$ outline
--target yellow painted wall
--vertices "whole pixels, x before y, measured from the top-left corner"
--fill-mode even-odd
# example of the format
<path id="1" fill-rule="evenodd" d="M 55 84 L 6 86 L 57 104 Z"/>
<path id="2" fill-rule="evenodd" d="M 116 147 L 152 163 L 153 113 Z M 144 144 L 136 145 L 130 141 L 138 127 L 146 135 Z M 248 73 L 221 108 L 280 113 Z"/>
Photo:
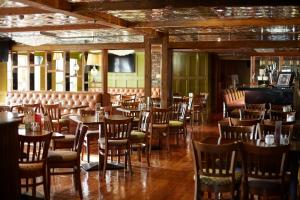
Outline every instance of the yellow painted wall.
<path id="1" fill-rule="evenodd" d="M 136 69 L 134 73 L 113 73 L 109 72 L 108 75 L 108 87 L 113 87 L 111 88 L 118 87 L 139 88 L 144 88 L 144 72 L 145 74 L 144 67 L 144 52 L 135 52 L 136 55 L 135 60 Z"/>
<path id="2" fill-rule="evenodd" d="M 2 76 L 2 78 L 0 80 L 0 103 L 4 104 L 5 103 L 5 99 L 7 94 L 7 64 L 5 63 L 1 63 L 0 61 L 0 73 Z"/>

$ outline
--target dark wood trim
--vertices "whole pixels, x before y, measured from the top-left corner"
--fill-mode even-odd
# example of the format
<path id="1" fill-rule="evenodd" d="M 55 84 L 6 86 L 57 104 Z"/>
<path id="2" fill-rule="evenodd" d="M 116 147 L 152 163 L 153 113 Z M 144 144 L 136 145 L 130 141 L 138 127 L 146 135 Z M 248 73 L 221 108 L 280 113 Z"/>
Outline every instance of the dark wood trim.
<path id="1" fill-rule="evenodd" d="M 37 8 L 28 6 L 25 7 L 1 7 L 0 10 L 0 16 L 18 15 L 38 14 L 41 14 L 52 13 L 52 12 Z"/>
<path id="2" fill-rule="evenodd" d="M 152 79 L 151 75 L 152 69 L 152 64 L 151 47 L 151 40 L 147 37 L 144 38 L 145 48 L 145 63 L 144 86 L 145 96 L 150 97 L 151 97 L 151 87 Z"/>
<path id="3" fill-rule="evenodd" d="M 192 0 L 179 1 L 173 0 L 160 0 L 142 1 L 131 0 L 127 1 L 104 1 L 80 2 L 72 4 L 72 9 L 76 11 L 81 10 L 105 11 L 112 10 L 146 10 L 153 9 L 176 8 L 190 8 L 199 6 L 212 7 L 225 7 L 258 6 L 279 6 L 288 5 L 292 6 L 300 5 L 300 2 L 296 0 L 275 0 L 277 1 L 271 0 L 256 0 L 252 1 L 248 0 L 229 0 L 231 1 L 225 0 L 216 1 L 196 0 L 198 1 Z"/>
<path id="4" fill-rule="evenodd" d="M 132 25 L 132 28 L 158 28 L 162 27 L 166 28 L 181 28 L 186 27 L 184 28 L 193 27 L 225 27 L 248 26 L 257 26 L 262 27 L 260 26 L 281 25 L 298 25 L 300 24 L 300 20 L 299 16 L 294 18 L 259 18 L 253 19 L 255 18 L 245 19 L 223 19 L 217 18 L 213 19 L 197 20 L 177 20 L 161 21 L 145 22 L 137 23 Z"/>
<path id="5" fill-rule="evenodd" d="M 58 45 L 44 45 L 38 46 L 32 47 L 34 46 L 20 45 L 15 45 L 12 47 L 12 51 L 53 51 L 57 50 L 66 51 L 70 50 L 79 51 L 99 50 L 106 49 L 133 49 L 135 50 L 144 49 L 144 43 L 99 43 L 95 44 L 80 44 L 68 45 L 64 44 Z"/>
<path id="6" fill-rule="evenodd" d="M 50 31 L 59 30 L 73 30 L 92 29 L 100 29 L 109 28 L 109 27 L 101 25 L 102 24 L 91 24 L 88 23 L 84 24 L 77 24 L 59 25 L 54 25 L 36 26 L 17 27 L 7 28 L 0 28 L 0 32 L 5 32 L 3 33 L 10 32 L 22 32 L 39 31 L 47 31 L 52 30 Z"/>
<path id="7" fill-rule="evenodd" d="M 102 69 L 103 67 L 102 76 L 102 87 L 103 93 L 107 93 L 108 91 L 108 51 L 107 49 L 103 49 L 102 52 Z"/>

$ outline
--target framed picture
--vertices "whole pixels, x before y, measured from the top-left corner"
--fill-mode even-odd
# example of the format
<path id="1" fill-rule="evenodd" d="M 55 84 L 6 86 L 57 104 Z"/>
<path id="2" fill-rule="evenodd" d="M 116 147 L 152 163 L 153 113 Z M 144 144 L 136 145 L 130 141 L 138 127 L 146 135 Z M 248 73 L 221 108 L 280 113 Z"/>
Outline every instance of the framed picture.
<path id="1" fill-rule="evenodd" d="M 292 84 L 294 76 L 293 72 L 280 72 L 278 76 L 277 85 L 279 87 L 290 87 Z"/>
<path id="2" fill-rule="evenodd" d="M 108 57 L 108 72 L 112 72 L 119 73 L 119 72 L 124 73 L 134 73 L 135 71 L 135 55 L 134 53 L 122 56 L 114 55 L 116 54 L 110 54 L 109 52 Z"/>

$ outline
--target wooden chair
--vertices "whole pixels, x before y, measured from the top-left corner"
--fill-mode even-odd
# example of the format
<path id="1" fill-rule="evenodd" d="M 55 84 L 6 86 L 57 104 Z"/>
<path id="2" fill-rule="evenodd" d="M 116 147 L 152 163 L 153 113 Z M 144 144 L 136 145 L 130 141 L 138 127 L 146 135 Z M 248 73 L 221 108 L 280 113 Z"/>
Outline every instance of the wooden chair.
<path id="1" fill-rule="evenodd" d="M 48 151 L 52 134 L 52 133 L 39 136 L 32 136 L 20 135 L 18 136 L 20 149 L 19 164 L 19 171 L 20 183 L 22 187 L 26 187 L 27 192 L 29 187 L 32 187 L 32 195 L 35 200 L 36 197 L 36 186 L 43 184 L 44 192 L 45 199 L 48 199 L 49 191 L 47 185 L 47 178 L 46 174 L 47 172 L 46 168 Z M 20 180 L 26 179 L 25 184 Z M 36 182 L 40 180 L 39 177 L 42 177 L 41 182 Z M 31 183 L 28 181 L 31 180 Z"/>
<path id="2" fill-rule="evenodd" d="M 113 105 L 119 106 L 121 102 L 121 94 L 110 94 L 110 101 L 112 104 Z"/>
<path id="3" fill-rule="evenodd" d="M 160 147 L 161 146 L 161 142 L 160 138 L 161 136 L 165 136 L 167 139 L 167 148 L 168 152 L 170 148 L 169 139 L 169 123 L 170 109 L 157 108 L 153 108 L 151 109 L 150 118 L 150 128 L 149 151 L 150 157 L 151 155 L 151 146 L 154 134 L 158 134 Z"/>
<path id="4" fill-rule="evenodd" d="M 242 183 L 243 187 L 243 199 L 249 199 L 249 195 L 255 195 L 264 196 L 264 199 L 271 196 L 275 195 L 281 197 L 282 200 L 287 193 L 288 189 L 285 184 L 286 164 L 288 154 L 289 150 L 289 145 L 285 145 L 268 147 L 264 147 L 258 146 L 251 144 L 246 143 L 242 143 L 241 147 L 243 170 L 243 179 Z"/>
<path id="5" fill-rule="evenodd" d="M 48 184 L 48 191 L 50 192 L 51 179 L 51 175 L 63 175 L 72 174 L 74 179 L 75 187 L 75 189 L 79 191 L 79 194 L 81 199 L 83 198 L 82 191 L 80 176 L 80 157 L 83 141 L 87 131 L 88 127 L 82 124 L 83 123 L 78 123 L 76 131 L 75 138 L 72 150 L 53 151 L 49 151 L 48 156 L 47 162 Z M 54 171 L 58 168 L 70 169 L 70 171 Z"/>
<path id="6" fill-rule="evenodd" d="M 246 102 L 245 109 L 250 110 L 266 111 L 265 110 L 266 108 L 265 103 L 259 104 L 251 104 L 247 103 Z"/>
<path id="7" fill-rule="evenodd" d="M 134 118 L 133 119 L 132 129 L 137 129 L 138 127 L 139 119 L 139 115 L 140 111 L 138 110 L 139 102 L 124 101 L 121 103 L 121 107 L 128 110 L 132 110 L 129 112 L 126 111 L 122 112 L 123 116 L 130 117 Z"/>
<path id="8" fill-rule="evenodd" d="M 259 119 L 247 119 L 233 118 L 229 118 L 229 122 L 231 126 L 251 126 L 255 125 L 255 126 L 262 121 Z"/>
<path id="9" fill-rule="evenodd" d="M 42 114 L 42 108 L 40 103 L 35 103 L 37 104 L 23 104 L 22 109 L 23 107 L 23 112 L 26 113 L 31 112 L 38 113 Z"/>
<path id="10" fill-rule="evenodd" d="M 292 108 L 292 105 L 288 104 L 284 105 L 274 104 L 269 103 L 271 104 L 269 104 L 270 110 L 279 111 L 283 111 L 284 106 L 285 107 L 289 107 Z"/>
<path id="11" fill-rule="evenodd" d="M 194 199 L 198 200 L 202 199 L 201 194 L 205 191 L 210 193 L 215 192 L 215 200 L 221 194 L 225 192 L 231 192 L 231 199 L 239 198 L 239 187 L 241 179 L 241 174 L 235 171 L 236 167 L 237 158 L 238 152 L 238 144 L 234 143 L 218 145 L 201 143 L 196 141 L 192 141 L 192 146 L 193 158 L 195 177 L 195 186 Z"/>
<path id="12" fill-rule="evenodd" d="M 131 94 L 133 95 L 122 95 L 122 102 L 135 102 L 136 96 L 136 94 Z"/>
<path id="13" fill-rule="evenodd" d="M 111 156 L 111 160 L 112 162 L 114 156 L 118 157 L 118 161 L 120 161 L 120 156 L 124 156 L 125 158 L 125 169 L 127 169 L 127 162 L 129 166 L 129 171 L 131 174 L 132 168 L 131 170 L 130 143 L 130 135 L 132 123 L 132 118 L 124 119 L 110 119 L 104 118 L 104 138 L 99 138 L 99 160 L 100 166 L 103 166 L 102 172 L 102 176 L 105 176 L 107 168 L 108 161 L 108 157 Z M 101 170 L 101 167 L 99 167 L 99 170 Z"/>
<path id="14" fill-rule="evenodd" d="M 151 101 L 152 107 L 155 107 L 159 108 L 160 106 L 161 98 L 159 97 L 151 97 Z"/>
<path id="15" fill-rule="evenodd" d="M 253 110 L 241 109 L 239 110 L 240 112 L 240 119 L 259 119 L 263 120 L 265 115 L 265 111 L 263 110 L 264 111 L 258 110 Z"/>
<path id="16" fill-rule="evenodd" d="M 181 103 L 179 109 L 179 114 L 176 119 L 173 119 L 169 121 L 169 125 L 170 133 L 176 132 L 176 142 L 178 145 L 178 139 L 180 134 L 183 134 L 185 137 L 187 134 L 186 122 L 186 118 L 187 104 L 185 103 Z"/>
<path id="17" fill-rule="evenodd" d="M 99 125 L 89 125 L 88 128 L 88 130 L 84 139 L 83 145 L 83 149 L 85 146 L 85 151 L 87 155 L 87 161 L 89 164 L 90 160 L 90 146 L 92 145 L 96 145 L 98 144 L 99 134 Z M 95 114 L 95 110 L 80 110 L 80 115 L 83 116 L 94 116 Z M 83 160 L 84 152 L 84 151 L 82 151 L 82 158 Z"/>
<path id="18" fill-rule="evenodd" d="M 52 144 L 51 146 L 52 150 L 61 149 L 69 149 L 73 148 L 75 137 L 75 135 L 73 134 L 64 134 L 64 138 L 58 138 L 52 139 Z M 43 130 L 46 130 L 50 132 L 57 132 L 59 131 L 55 131 L 53 127 L 53 123 L 51 119 L 48 115 L 44 115 L 42 120 L 42 124 Z"/>
<path id="19" fill-rule="evenodd" d="M 227 140 L 225 139 L 240 141 L 250 141 L 254 139 L 254 132 L 255 126 L 225 126 L 219 125 L 219 135 L 222 140 Z"/>
<path id="20" fill-rule="evenodd" d="M 292 111 L 293 112 L 287 112 L 272 110 L 270 110 L 270 117 L 268 117 L 272 120 L 278 121 L 282 121 L 284 123 L 291 122 L 295 122 L 295 118 L 296 112 Z"/>
<path id="21" fill-rule="evenodd" d="M 196 95 L 198 96 L 194 96 L 192 101 L 192 105 L 191 116 L 192 126 L 193 126 L 195 119 L 199 120 L 199 114 L 201 114 L 202 123 L 204 122 L 204 118 L 203 114 L 205 110 L 204 107 L 203 102 L 205 98 L 205 96 L 203 95 Z"/>
<path id="22" fill-rule="evenodd" d="M 140 112 L 139 121 L 138 130 L 132 130 L 130 136 L 130 143 L 132 148 L 137 148 L 138 152 L 138 156 L 140 163 L 141 161 L 141 149 L 145 146 L 147 150 L 146 155 L 147 153 L 147 161 L 148 167 L 150 167 L 149 144 L 149 132 L 150 116 L 150 112 L 148 111 L 142 111 Z"/>
<path id="23" fill-rule="evenodd" d="M 183 104 L 183 97 L 181 96 L 177 96 L 179 97 L 173 98 L 172 107 L 170 119 L 172 119 L 177 120 L 179 116 L 180 108 L 182 102 Z"/>
<path id="24" fill-rule="evenodd" d="M 266 135 L 269 134 L 274 135 L 275 133 L 275 123 L 273 124 L 264 124 L 260 123 L 257 128 L 257 132 L 256 134 L 258 139 L 264 140 Z M 289 142 L 292 137 L 293 131 L 293 125 L 282 125 L 281 134 L 282 135 L 287 138 Z"/>
<path id="25" fill-rule="evenodd" d="M 11 112 L 11 108 L 8 106 L 0 106 L 0 112 Z"/>
<path id="26" fill-rule="evenodd" d="M 54 130 L 58 132 L 68 132 L 69 130 L 69 120 L 65 118 L 62 118 L 61 113 L 60 105 L 58 104 L 45 104 L 44 106 L 43 104 L 44 113 L 48 115 L 52 121 Z"/>

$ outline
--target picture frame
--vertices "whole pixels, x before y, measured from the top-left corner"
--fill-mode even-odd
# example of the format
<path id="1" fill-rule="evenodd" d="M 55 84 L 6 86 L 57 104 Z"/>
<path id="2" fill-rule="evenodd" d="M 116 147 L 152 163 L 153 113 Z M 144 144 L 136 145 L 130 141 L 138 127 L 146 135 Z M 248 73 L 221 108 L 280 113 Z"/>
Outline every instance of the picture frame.
<path id="1" fill-rule="evenodd" d="M 279 87 L 290 87 L 292 84 L 294 76 L 294 73 L 292 72 L 280 72 L 278 75 L 277 83 L 276 86 Z"/>

